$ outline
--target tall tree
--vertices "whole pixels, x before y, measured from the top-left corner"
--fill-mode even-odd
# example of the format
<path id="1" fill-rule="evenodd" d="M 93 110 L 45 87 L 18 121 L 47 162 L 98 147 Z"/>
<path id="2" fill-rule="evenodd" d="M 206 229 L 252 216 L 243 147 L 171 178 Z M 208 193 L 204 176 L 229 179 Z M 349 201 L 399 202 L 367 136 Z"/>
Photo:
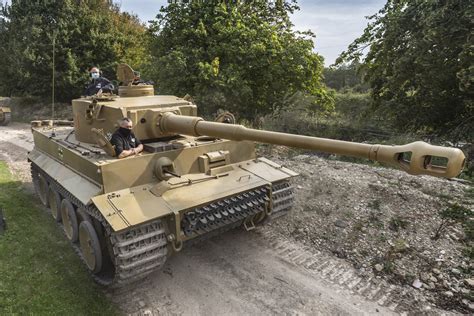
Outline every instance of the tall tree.
<path id="1" fill-rule="evenodd" d="M 395 121 L 400 128 L 443 134 L 450 133 L 454 137 L 464 138 L 473 137 L 474 122 L 473 91 L 473 83 L 474 79 L 472 61 L 474 2 L 461 0 L 428 0 L 420 1 L 398 0 L 388 0 L 385 6 L 372 19 L 362 36 L 355 40 L 340 57 L 338 62 L 363 58 L 363 66 L 368 81 L 371 87 L 375 106 L 386 111 Z M 362 52 L 365 47 L 370 49 L 364 58 Z"/>
<path id="2" fill-rule="evenodd" d="M 0 94 L 13 95 L 28 95 L 49 97 L 51 92 L 53 39 L 55 37 L 55 54 L 56 96 L 58 100 L 67 101 L 74 97 L 80 96 L 88 79 L 88 69 L 95 65 L 101 67 L 107 77 L 114 77 L 116 64 L 123 61 L 138 66 L 146 61 L 148 55 L 144 48 L 145 44 L 146 29 L 135 16 L 120 12 L 119 7 L 109 0 L 70 0 L 26 1 L 14 0 L 9 4 L 0 5 L 0 55 Z"/>
<path id="3" fill-rule="evenodd" d="M 289 15 L 297 9 L 296 1 L 271 1 L 194 1 L 173 3 L 161 8 L 156 20 L 150 25 L 153 35 L 151 51 L 153 57 L 150 74 L 157 83 L 159 93 L 168 93 L 180 95 L 191 94 L 204 112 L 211 113 L 220 108 L 225 108 L 248 120 L 253 120 L 272 111 L 281 106 L 284 98 L 299 91 L 316 96 L 320 104 L 326 107 L 332 106 L 332 99 L 321 82 L 323 63 L 322 57 L 313 52 L 313 43 L 309 32 L 300 33 L 293 30 Z"/>

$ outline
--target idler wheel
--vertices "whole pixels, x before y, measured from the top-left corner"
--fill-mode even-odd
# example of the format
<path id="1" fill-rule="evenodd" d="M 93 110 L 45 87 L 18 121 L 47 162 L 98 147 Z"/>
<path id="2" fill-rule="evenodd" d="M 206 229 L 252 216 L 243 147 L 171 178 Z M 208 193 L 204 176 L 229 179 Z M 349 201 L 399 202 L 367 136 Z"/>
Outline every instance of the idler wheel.
<path id="1" fill-rule="evenodd" d="M 61 214 L 61 199 L 60 195 L 56 190 L 51 187 L 49 187 L 48 194 L 48 201 L 52 216 L 57 222 L 60 222 L 62 217 Z"/>
<path id="2" fill-rule="evenodd" d="M 38 174 L 38 178 L 37 179 L 34 183 L 35 187 L 35 189 L 43 205 L 47 207 L 49 206 L 48 195 L 48 184 L 45 178 L 40 174 Z"/>
<path id="3" fill-rule="evenodd" d="M 102 267 L 102 253 L 100 243 L 96 233 L 92 224 L 88 221 L 82 221 L 79 227 L 79 237 L 80 247 L 86 264 L 90 270 L 94 273 L 101 271 Z"/>
<path id="4" fill-rule="evenodd" d="M 77 216 L 74 207 L 70 201 L 64 198 L 61 203 L 61 214 L 63 222 L 63 227 L 66 235 L 69 240 L 73 242 L 76 242 L 78 238 L 78 227 Z"/>

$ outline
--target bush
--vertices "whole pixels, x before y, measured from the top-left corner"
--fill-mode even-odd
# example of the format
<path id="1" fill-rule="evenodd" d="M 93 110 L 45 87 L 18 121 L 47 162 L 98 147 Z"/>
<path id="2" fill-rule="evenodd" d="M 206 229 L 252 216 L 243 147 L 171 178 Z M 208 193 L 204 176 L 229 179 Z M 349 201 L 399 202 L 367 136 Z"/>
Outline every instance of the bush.
<path id="1" fill-rule="evenodd" d="M 51 102 L 42 98 L 36 97 L 15 97 L 11 99 L 10 105 L 12 112 L 12 119 L 15 121 L 25 122 L 29 123 L 30 121 L 35 120 L 52 119 L 52 111 Z M 70 119 L 73 117 L 72 112 L 72 108 L 70 104 L 66 103 L 55 103 L 55 112 L 54 119 Z"/>
<path id="2" fill-rule="evenodd" d="M 333 111 L 328 111 L 321 107 L 314 106 L 310 106 L 311 102 L 307 97 L 301 94 L 294 95 L 281 111 L 269 115 L 264 118 L 263 127 L 270 130 L 314 136 L 335 139 L 361 142 L 392 138 L 393 135 L 388 131 L 379 127 L 380 124 L 373 123 L 378 119 L 371 116 L 370 111 L 370 96 L 366 93 L 361 94 L 352 92 L 342 93 L 334 93 L 335 103 L 335 107 Z"/>
<path id="3" fill-rule="evenodd" d="M 461 205 L 455 204 L 451 204 L 446 208 L 440 211 L 439 214 L 441 218 L 441 222 L 437 228 L 434 233 L 433 239 L 438 240 L 448 227 L 452 226 L 457 223 L 461 223 L 465 230 L 466 236 L 468 240 L 472 240 L 474 234 L 473 231 L 473 223 L 472 219 L 473 215 L 474 215 L 472 211 Z"/>

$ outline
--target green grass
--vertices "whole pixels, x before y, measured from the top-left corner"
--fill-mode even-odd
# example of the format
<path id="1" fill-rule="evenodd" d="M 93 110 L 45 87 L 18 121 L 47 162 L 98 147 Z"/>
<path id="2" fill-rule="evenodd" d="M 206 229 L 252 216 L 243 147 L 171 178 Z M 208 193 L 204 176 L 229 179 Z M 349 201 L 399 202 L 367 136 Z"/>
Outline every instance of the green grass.
<path id="1" fill-rule="evenodd" d="M 21 314 L 96 315 L 114 315 L 120 313 L 105 296 L 98 285 L 94 283 L 80 260 L 48 213 L 40 206 L 37 198 L 24 191 L 20 182 L 13 179 L 5 163 L 0 161 L 0 205 L 7 223 L 7 229 L 0 237 L 0 315 Z"/>

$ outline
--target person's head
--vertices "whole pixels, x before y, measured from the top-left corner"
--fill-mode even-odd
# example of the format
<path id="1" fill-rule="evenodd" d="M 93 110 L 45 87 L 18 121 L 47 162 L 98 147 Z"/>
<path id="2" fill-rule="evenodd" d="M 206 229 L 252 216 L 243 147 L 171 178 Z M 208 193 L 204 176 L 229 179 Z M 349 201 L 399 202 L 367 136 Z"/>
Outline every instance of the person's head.
<path id="1" fill-rule="evenodd" d="M 121 119 L 119 123 L 120 123 L 120 127 L 123 128 L 131 130 L 133 127 L 133 125 L 131 119 L 127 117 L 125 117 Z"/>
<path id="2" fill-rule="evenodd" d="M 99 68 L 95 67 L 92 67 L 90 70 L 90 74 L 92 79 L 98 79 L 100 76 L 100 72 Z"/>
<path id="3" fill-rule="evenodd" d="M 129 136 L 132 131 L 133 125 L 131 119 L 127 118 L 129 117 L 125 117 L 119 120 L 119 133 L 126 137 Z"/>
<path id="4" fill-rule="evenodd" d="M 139 80 L 140 78 L 140 72 L 136 71 L 133 71 L 134 75 L 134 80 Z"/>

